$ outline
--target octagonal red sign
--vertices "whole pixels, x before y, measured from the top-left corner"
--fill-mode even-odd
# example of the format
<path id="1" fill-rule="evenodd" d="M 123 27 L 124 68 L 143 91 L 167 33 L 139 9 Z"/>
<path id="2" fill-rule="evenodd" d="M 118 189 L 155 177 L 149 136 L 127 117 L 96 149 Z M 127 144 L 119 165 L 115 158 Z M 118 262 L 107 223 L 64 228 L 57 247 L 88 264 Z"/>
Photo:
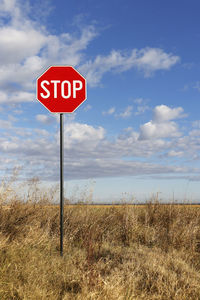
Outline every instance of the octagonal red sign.
<path id="1" fill-rule="evenodd" d="M 75 111 L 77 107 L 86 100 L 86 81 L 84 77 L 76 70 L 71 66 L 50 66 L 37 80 L 37 85 L 36 89 L 37 93 L 37 98 L 50 112 L 57 113 L 70 113 Z"/>

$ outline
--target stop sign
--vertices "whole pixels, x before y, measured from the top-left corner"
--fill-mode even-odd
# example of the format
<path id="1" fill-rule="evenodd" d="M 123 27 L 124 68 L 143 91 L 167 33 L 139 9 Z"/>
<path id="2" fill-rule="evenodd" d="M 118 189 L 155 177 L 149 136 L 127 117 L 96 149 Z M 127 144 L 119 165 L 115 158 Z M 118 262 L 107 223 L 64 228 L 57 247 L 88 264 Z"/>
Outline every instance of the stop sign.
<path id="1" fill-rule="evenodd" d="M 69 113 L 74 112 L 77 107 L 86 100 L 86 81 L 84 77 L 76 70 L 71 66 L 50 66 L 37 80 L 37 98 L 50 112 L 57 113 Z"/>

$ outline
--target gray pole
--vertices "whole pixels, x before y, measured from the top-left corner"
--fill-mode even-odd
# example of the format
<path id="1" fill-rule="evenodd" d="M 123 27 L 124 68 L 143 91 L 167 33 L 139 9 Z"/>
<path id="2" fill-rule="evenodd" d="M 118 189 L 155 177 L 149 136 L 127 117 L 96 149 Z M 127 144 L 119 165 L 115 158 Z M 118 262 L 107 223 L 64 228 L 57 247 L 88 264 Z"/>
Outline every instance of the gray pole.
<path id="1" fill-rule="evenodd" d="M 63 221 L 64 203 L 64 146 L 63 127 L 63 113 L 61 113 L 60 116 L 60 256 L 63 256 Z"/>

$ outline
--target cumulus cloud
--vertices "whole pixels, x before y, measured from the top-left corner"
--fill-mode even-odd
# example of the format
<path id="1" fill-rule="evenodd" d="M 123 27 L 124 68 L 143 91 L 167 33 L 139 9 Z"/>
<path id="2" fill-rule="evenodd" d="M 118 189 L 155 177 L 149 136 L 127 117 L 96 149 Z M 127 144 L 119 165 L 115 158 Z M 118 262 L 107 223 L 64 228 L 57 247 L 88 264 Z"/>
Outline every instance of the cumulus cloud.
<path id="1" fill-rule="evenodd" d="M 0 4 L 0 16 L 8 17 L 6 16 L 12 17 L 12 21 L 13 23 L 21 17 L 22 10 L 20 9 L 19 4 L 17 1 L 18 0 L 2 0 Z"/>
<path id="2" fill-rule="evenodd" d="M 2 42 L 0 37 L 0 49 L 5 52 L 6 58 L 5 60 L 0 50 L 2 61 L 0 69 L 2 75 L 0 79 L 0 86 L 4 87 L 9 83 L 21 85 L 23 89 L 32 90 L 34 87 L 33 81 L 50 65 L 59 65 L 68 64 L 76 66 L 80 63 L 82 56 L 82 52 L 90 41 L 95 35 L 93 27 L 90 26 L 82 30 L 79 37 L 77 38 L 63 34 L 59 36 L 53 36 L 47 33 L 38 32 L 33 30 L 23 34 L 26 34 L 28 39 L 36 41 L 37 45 L 34 46 L 26 40 L 26 37 L 19 42 L 19 49 L 15 50 L 15 44 L 12 48 L 7 44 Z M 19 40 L 17 36 L 15 40 Z"/>
<path id="3" fill-rule="evenodd" d="M 161 138 L 172 137 L 176 137 L 180 136 L 180 133 L 178 131 L 178 127 L 176 123 L 175 122 L 157 123 L 156 123 L 152 121 L 146 123 L 140 127 L 140 139 L 144 139 Z"/>
<path id="4" fill-rule="evenodd" d="M 85 76 L 86 76 L 88 81 L 91 86 L 95 86 L 99 84 L 103 76 L 107 72 L 111 72 L 120 73 L 128 70 L 134 68 L 144 71 L 145 77 L 151 76 L 155 71 L 162 70 L 168 70 L 180 60 L 180 58 L 170 53 L 165 53 L 162 49 L 156 48 L 146 48 L 139 50 L 134 48 L 130 53 L 126 53 L 122 51 L 113 50 L 110 54 L 106 56 L 98 55 L 93 61 L 91 60 L 80 66 L 80 69 Z"/>
<path id="5" fill-rule="evenodd" d="M 145 77 L 153 75 L 157 71 L 170 69 L 180 61 L 179 57 L 160 48 L 131 49 L 130 51 L 114 50 L 106 55 L 98 55 L 88 61 L 85 52 L 90 42 L 97 36 L 95 26 L 83 26 L 75 35 L 68 32 L 56 35 L 51 33 L 43 26 L 29 18 L 25 8 L 21 6 L 20 1 L 14 0 L 1 0 L 0 5 L 0 104 L 13 103 L 16 114 L 19 102 L 30 102 L 35 100 L 35 80 L 49 65 L 68 64 L 78 67 L 81 73 L 85 74 L 90 86 L 96 86 L 100 84 L 103 77 L 107 72 L 121 73 L 131 69 L 139 70 Z M 106 131 L 102 126 L 96 127 L 87 124 L 75 122 L 75 113 L 65 118 L 66 125 L 64 129 L 66 178 L 70 179 L 111 176 L 157 174 L 176 173 L 192 171 L 182 166 L 167 166 L 160 162 L 156 164 L 149 162 L 149 157 L 166 153 L 172 157 L 182 157 L 182 153 L 188 153 L 194 155 L 198 153 L 200 144 L 199 137 L 194 131 L 188 136 L 180 137 L 179 128 L 174 120 L 184 117 L 182 108 L 170 108 L 164 105 L 160 105 L 153 110 L 153 120 L 142 125 L 138 133 L 130 128 L 110 140 L 106 136 Z M 1 169 L 11 169 L 20 161 L 23 165 L 26 177 L 35 175 L 33 171 L 37 170 L 37 175 L 43 180 L 57 180 L 59 176 L 59 132 L 53 134 L 42 128 L 21 128 L 13 125 L 14 119 L 0 120 L 0 125 L 2 132 L 0 139 L 0 161 Z M 51 119 L 48 115 L 38 114 L 35 119 L 42 124 L 48 124 L 55 118 L 59 123 L 59 115 L 55 114 Z M 148 108 L 143 100 L 137 98 L 137 114 L 143 113 Z M 128 106 L 117 117 L 128 118 L 133 114 L 133 106 Z M 111 116 L 116 113 L 115 107 L 112 107 L 103 113 Z M 143 161 L 136 160 L 141 157 Z M 189 150 L 187 144 L 191 145 Z"/>
<path id="6" fill-rule="evenodd" d="M 154 122 L 159 123 L 165 122 L 171 120 L 179 118 L 182 118 L 186 116 L 187 115 L 183 114 L 183 107 L 171 108 L 165 105 L 160 105 L 155 107 L 153 117 Z"/>
<path id="7" fill-rule="evenodd" d="M 138 67 L 138 68 L 143 70 L 146 76 L 150 76 L 154 71 L 161 70 L 167 70 L 169 69 L 178 62 L 180 61 L 180 57 L 176 56 L 171 53 L 167 53 L 162 50 L 163 49 L 157 48 L 152 48 L 146 47 L 148 48 L 142 49 L 138 52 L 138 55 L 136 63 Z"/>
<path id="8" fill-rule="evenodd" d="M 74 35 L 67 32 L 59 35 L 54 35 L 48 32 L 46 28 L 35 21 L 33 22 L 28 16 L 25 7 L 22 7 L 21 2 L 16 0 L 4 0 L 0 5 L 0 86 L 1 93 L 0 102 L 2 103 L 25 102 L 33 101 L 33 94 L 35 94 L 35 80 L 50 64 L 58 65 L 69 64 L 75 66 L 79 65 L 83 58 L 84 51 L 89 43 L 96 36 L 96 32 L 94 26 L 86 26 L 81 28 L 79 34 Z"/>
<path id="9" fill-rule="evenodd" d="M 86 78 L 90 86 L 95 86 L 99 85 L 104 74 L 108 72 L 120 73 L 135 68 L 143 71 L 146 77 L 152 75 L 155 71 L 162 70 L 168 70 L 180 60 L 178 56 L 166 52 L 162 49 L 154 48 L 133 49 L 128 52 L 117 50 L 113 50 L 106 56 L 98 55 L 92 60 L 88 60 L 84 52 L 87 48 L 89 44 L 97 35 L 96 28 L 92 25 L 86 26 L 79 29 L 79 34 L 73 34 L 66 32 L 58 35 L 52 34 L 46 28 L 35 21 L 33 22 L 29 17 L 25 7 L 22 7 L 21 2 L 17 0 L 3 0 L 0 5 L 0 88 L 4 95 L 1 95 L 1 103 L 20 102 L 33 101 L 33 95 L 35 87 L 35 79 L 50 65 L 58 65 L 69 64 L 77 67 Z M 7 21 L 4 23 L 5 17 Z M 30 93 L 29 95 L 24 93 Z"/>
<path id="10" fill-rule="evenodd" d="M 102 127 L 95 127 L 91 125 L 68 120 L 64 130 L 64 142 L 66 178 L 71 179 L 129 175 L 130 176 L 140 175 L 167 174 L 179 174 L 184 172 L 194 174 L 199 171 L 198 169 L 185 167 L 180 160 L 187 159 L 196 159 L 200 149 L 200 135 L 190 135 L 173 138 L 165 124 L 171 125 L 172 121 L 168 121 L 163 123 L 156 123 L 160 127 L 155 129 L 147 130 L 147 138 L 141 139 L 141 132 L 134 131 L 131 127 L 127 128 L 117 136 L 110 140 L 106 135 L 106 130 Z M 53 134 L 42 128 L 22 128 L 14 126 L 12 121 L 0 120 L 1 129 L 5 128 L 6 134 L 2 134 L 0 138 L 0 154 L 1 170 L 6 168 L 9 169 L 20 162 L 23 166 L 23 173 L 25 177 L 34 176 L 34 171 L 43 180 L 58 180 L 59 176 L 59 128 L 57 133 Z M 170 165 L 170 162 L 166 165 L 164 160 L 160 160 L 160 157 L 170 158 L 178 158 L 175 165 Z M 151 156 L 159 158 L 159 163 L 150 163 Z M 36 117 L 42 121 L 46 122 L 46 115 L 41 115 Z M 162 134 L 156 134 L 160 130 Z M 164 139 L 165 135 L 170 138 Z M 148 133 L 152 130 L 153 134 Z"/>
<path id="11" fill-rule="evenodd" d="M 174 121 L 170 121 L 172 120 L 180 118 L 187 116 L 183 114 L 183 108 L 179 107 L 175 108 L 171 108 L 165 105 L 159 105 L 161 106 L 156 106 L 153 111 L 153 120 L 150 121 L 140 126 L 140 137 L 139 137 L 141 140 L 146 139 L 162 138 L 173 137 L 178 137 L 182 134 L 179 131 L 178 126 Z"/>
<path id="12" fill-rule="evenodd" d="M 100 141 L 104 138 L 105 134 L 105 129 L 102 127 L 95 128 L 92 126 L 85 124 L 81 124 L 76 122 L 72 122 L 67 125 L 64 130 L 65 146 L 67 148 L 73 147 L 74 145 L 82 148 L 90 148 L 91 150 L 95 148 L 99 142 Z"/>
<path id="13" fill-rule="evenodd" d="M 132 155 L 132 150 L 140 156 L 143 148 L 148 148 L 146 142 L 137 142 L 136 136 L 132 135 L 129 139 L 117 139 L 113 144 L 105 140 L 102 128 L 97 128 L 84 124 L 76 123 L 77 135 L 71 135 L 69 131 L 65 131 L 65 178 L 72 179 L 118 176 L 129 175 L 133 176 L 135 175 L 158 174 L 177 173 L 187 171 L 185 167 L 165 165 L 146 162 L 140 162 L 135 159 L 131 160 L 123 159 L 123 155 Z M 9 139 L 1 138 L 0 143 L 0 147 L 1 159 L 6 158 L 9 154 L 10 162 L 6 162 L 7 167 L 12 166 L 21 161 L 24 173 L 28 177 L 34 175 L 34 170 L 37 170 L 37 175 L 43 180 L 59 180 L 59 141 L 56 142 L 51 139 L 46 131 L 42 130 L 36 132 L 36 136 L 33 135 L 29 137 Z M 155 147 L 156 143 L 152 149 L 148 151 L 155 153 L 155 149 L 162 146 Z M 5 161 L 0 166 L 5 167 Z"/>
<path id="14" fill-rule="evenodd" d="M 27 30 L 23 30 L 15 29 L 11 27 L 4 27 L 0 29 L 0 61 L 1 65 L 13 64 L 18 63 L 22 61 L 28 57 L 26 56 L 33 56 L 37 54 L 41 48 L 45 45 L 46 37 L 41 33 L 33 29 Z"/>

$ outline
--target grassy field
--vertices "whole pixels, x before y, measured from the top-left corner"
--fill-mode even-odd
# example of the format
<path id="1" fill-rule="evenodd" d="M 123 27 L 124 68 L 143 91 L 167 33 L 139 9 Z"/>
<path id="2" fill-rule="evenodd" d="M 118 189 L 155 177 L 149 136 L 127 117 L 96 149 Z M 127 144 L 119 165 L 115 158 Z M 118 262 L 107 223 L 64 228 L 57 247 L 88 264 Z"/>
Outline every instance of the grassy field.
<path id="1" fill-rule="evenodd" d="M 107 206 L 73 205 L 65 206 L 64 219 L 64 257 L 59 257 L 59 207 L 48 205 L 47 201 L 35 204 L 29 200 L 26 204 L 18 200 L 11 200 L 8 210 L 1 204 L 0 209 L 0 300 L 11 300 L 28 299 L 32 300 L 49 299 L 55 300 L 68 299 L 106 299 L 110 300 L 123 299 L 178 299 L 183 300 L 200 299 L 200 207 L 187 205 L 162 205 L 158 203 L 150 203 L 144 206 L 132 206 L 128 205 L 114 206 Z"/>

